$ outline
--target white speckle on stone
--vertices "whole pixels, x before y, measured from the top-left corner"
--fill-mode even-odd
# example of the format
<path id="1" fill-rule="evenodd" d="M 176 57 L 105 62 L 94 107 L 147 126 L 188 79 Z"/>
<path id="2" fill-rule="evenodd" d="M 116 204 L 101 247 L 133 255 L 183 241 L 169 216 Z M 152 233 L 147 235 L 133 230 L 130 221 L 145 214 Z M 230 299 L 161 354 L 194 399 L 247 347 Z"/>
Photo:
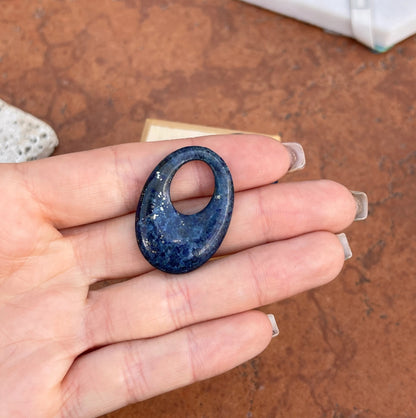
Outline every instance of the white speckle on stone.
<path id="1" fill-rule="evenodd" d="M 28 113 L 8 104 L 0 99 L 0 163 L 6 163 L 21 162 L 43 158 L 50 155 L 58 144 L 58 139 L 53 129 L 47 124 Z"/>

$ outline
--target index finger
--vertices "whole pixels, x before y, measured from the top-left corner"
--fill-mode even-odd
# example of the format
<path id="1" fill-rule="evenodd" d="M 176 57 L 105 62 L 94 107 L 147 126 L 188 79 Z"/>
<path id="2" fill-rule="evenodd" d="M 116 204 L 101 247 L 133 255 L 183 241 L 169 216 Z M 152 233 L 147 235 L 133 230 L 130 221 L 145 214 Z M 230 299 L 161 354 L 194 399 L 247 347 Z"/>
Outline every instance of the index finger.
<path id="1" fill-rule="evenodd" d="M 160 160 L 173 151 L 184 146 L 196 145 L 208 147 L 220 155 L 228 165 L 232 174 L 236 191 L 252 188 L 275 181 L 287 172 L 290 164 L 290 154 L 282 144 L 272 138 L 255 135 L 219 135 L 207 137 L 148 143 L 131 143 L 54 157 L 47 159 L 20 164 L 18 171 L 25 177 L 24 184 L 30 188 L 31 194 L 39 203 L 44 217 L 59 229 L 86 224 L 122 215 L 134 211 L 143 186 L 149 174 Z M 210 169 L 204 164 L 190 164 L 185 165 L 175 176 L 176 187 L 172 192 L 172 200 L 206 195 L 210 194 Z"/>

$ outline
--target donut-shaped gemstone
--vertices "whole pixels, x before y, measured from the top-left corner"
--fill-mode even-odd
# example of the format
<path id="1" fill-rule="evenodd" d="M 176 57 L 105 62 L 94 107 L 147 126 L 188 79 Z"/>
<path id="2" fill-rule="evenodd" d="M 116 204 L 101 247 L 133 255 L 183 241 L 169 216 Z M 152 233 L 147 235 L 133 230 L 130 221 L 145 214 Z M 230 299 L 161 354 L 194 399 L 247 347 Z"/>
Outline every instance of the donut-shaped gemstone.
<path id="1" fill-rule="evenodd" d="M 216 252 L 224 238 L 230 223 L 234 200 L 234 192 L 232 178 L 228 167 L 220 156 L 208 148 L 197 146 L 190 146 L 176 150 L 161 161 L 152 172 L 146 182 L 140 197 L 136 213 L 135 226 L 137 242 L 142 253 L 150 264 L 162 271 L 175 274 L 190 272 L 205 263 Z M 178 212 L 173 205 L 170 196 L 170 187 L 172 179 L 181 166 L 193 160 L 201 160 L 209 165 L 214 175 L 215 181 L 215 190 L 207 206 L 199 212 L 191 215 L 186 215 Z"/>

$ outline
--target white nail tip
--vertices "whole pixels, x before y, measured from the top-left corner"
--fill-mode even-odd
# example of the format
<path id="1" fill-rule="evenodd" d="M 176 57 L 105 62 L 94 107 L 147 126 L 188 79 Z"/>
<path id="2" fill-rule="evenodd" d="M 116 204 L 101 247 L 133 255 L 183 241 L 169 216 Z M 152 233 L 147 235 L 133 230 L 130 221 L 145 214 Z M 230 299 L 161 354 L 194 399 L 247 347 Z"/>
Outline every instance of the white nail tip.
<path id="1" fill-rule="evenodd" d="M 344 260 L 347 260 L 351 258 L 352 256 L 352 252 L 347 238 L 344 232 L 336 235 L 340 242 L 343 248 L 344 252 Z"/>
<path id="2" fill-rule="evenodd" d="M 352 194 L 355 200 L 357 208 L 356 210 L 356 214 L 354 219 L 355 221 L 364 220 L 367 218 L 368 214 L 368 199 L 367 195 L 363 192 L 355 191 L 351 191 Z"/>
<path id="3" fill-rule="evenodd" d="M 305 154 L 302 146 L 298 143 L 292 142 L 288 142 L 290 143 L 282 143 L 286 148 L 289 152 L 291 157 L 291 163 L 288 172 L 292 172 L 300 170 L 304 168 L 306 163 Z"/>
<path id="4" fill-rule="evenodd" d="M 275 316 L 272 314 L 267 314 L 267 316 L 271 324 L 272 328 L 272 338 L 277 337 L 279 334 L 279 329 L 276 322 Z"/>

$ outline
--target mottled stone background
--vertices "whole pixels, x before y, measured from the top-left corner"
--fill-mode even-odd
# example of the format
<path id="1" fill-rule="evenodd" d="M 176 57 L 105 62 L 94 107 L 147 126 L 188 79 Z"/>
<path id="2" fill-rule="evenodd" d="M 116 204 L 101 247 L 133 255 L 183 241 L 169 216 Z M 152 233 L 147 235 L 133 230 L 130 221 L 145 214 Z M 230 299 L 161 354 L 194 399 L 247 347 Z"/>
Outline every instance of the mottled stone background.
<path id="1" fill-rule="evenodd" d="M 276 314 L 282 333 L 263 354 L 229 373 L 118 411 L 108 417 L 416 417 L 416 377 L 415 244 L 416 37 L 412 37 L 385 54 L 376 55 L 354 41 L 325 33 L 321 30 L 233 0 L 87 0 L 0 0 L 0 97 L 50 123 L 60 138 L 59 154 L 138 139 L 147 117 L 283 135 L 283 140 L 302 142 L 307 153 L 307 167 L 303 172 L 291 175 L 289 179 L 331 178 L 369 194 L 370 214 L 368 221 L 354 224 L 347 232 L 354 253 L 336 282 L 265 309 Z"/>

